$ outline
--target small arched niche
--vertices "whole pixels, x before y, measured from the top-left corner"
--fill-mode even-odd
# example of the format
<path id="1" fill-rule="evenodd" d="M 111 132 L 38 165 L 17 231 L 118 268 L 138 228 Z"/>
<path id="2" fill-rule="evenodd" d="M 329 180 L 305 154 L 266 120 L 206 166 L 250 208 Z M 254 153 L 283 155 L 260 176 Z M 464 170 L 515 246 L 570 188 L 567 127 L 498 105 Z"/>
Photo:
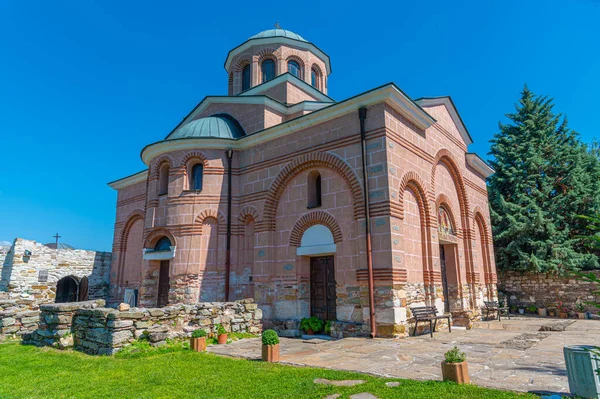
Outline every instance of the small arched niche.
<path id="1" fill-rule="evenodd" d="M 307 229 L 304 233 L 301 240 L 301 245 L 297 249 L 297 255 L 301 256 L 328 255 L 335 254 L 337 249 L 333 235 L 329 228 L 321 224 L 317 224 Z"/>

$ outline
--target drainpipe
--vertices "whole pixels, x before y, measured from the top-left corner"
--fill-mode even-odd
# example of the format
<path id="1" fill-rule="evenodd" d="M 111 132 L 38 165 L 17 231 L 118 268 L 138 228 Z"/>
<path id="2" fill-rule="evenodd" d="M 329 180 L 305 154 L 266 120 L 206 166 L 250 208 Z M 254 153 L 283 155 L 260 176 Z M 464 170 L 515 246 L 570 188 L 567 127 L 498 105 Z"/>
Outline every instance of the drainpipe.
<path id="1" fill-rule="evenodd" d="M 366 237 L 367 261 L 369 298 L 371 338 L 375 338 L 377 331 L 375 316 L 374 285 L 371 236 L 370 227 L 369 193 L 368 176 L 366 152 L 366 141 L 365 122 L 367 115 L 367 108 L 362 106 L 359 110 L 361 141 L 362 167 L 363 180 L 364 184 L 363 187 L 364 205 L 365 209 Z"/>
<path id="2" fill-rule="evenodd" d="M 232 162 L 233 150 L 229 149 L 226 153 L 228 164 L 228 187 L 227 210 L 227 224 L 226 247 L 226 265 L 225 288 L 225 301 L 228 302 L 230 297 L 230 280 L 231 258 L 231 226 L 232 204 Z"/>

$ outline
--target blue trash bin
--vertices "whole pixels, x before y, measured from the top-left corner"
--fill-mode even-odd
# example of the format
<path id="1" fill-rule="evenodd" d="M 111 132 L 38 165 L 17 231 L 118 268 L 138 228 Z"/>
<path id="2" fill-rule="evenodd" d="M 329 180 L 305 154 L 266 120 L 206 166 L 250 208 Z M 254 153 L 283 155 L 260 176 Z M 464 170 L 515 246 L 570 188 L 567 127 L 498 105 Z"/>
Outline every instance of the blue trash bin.
<path id="1" fill-rule="evenodd" d="M 569 387 L 572 395 L 578 396 L 584 398 L 592 398 L 596 399 L 600 397 L 600 378 L 598 374 L 600 367 L 600 356 L 597 354 L 600 350 L 598 347 L 582 345 L 564 346 L 564 354 L 568 376 Z"/>

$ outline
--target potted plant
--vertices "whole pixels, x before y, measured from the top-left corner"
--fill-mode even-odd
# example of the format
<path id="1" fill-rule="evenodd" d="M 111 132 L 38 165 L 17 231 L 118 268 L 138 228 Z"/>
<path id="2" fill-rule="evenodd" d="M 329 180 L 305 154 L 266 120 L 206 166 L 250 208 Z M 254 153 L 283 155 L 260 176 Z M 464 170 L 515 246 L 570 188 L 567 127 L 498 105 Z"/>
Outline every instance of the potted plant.
<path id="1" fill-rule="evenodd" d="M 546 304 L 542 304 L 538 309 L 537 311 L 539 316 L 544 317 L 546 317 L 548 313 L 546 312 L 548 311 L 546 306 L 544 305 Z"/>
<path id="2" fill-rule="evenodd" d="M 556 301 L 556 307 L 558 312 L 558 316 L 561 318 L 567 318 L 568 316 L 568 308 L 563 305 L 562 301 Z"/>
<path id="3" fill-rule="evenodd" d="M 310 318 L 305 318 L 301 319 L 300 325 L 300 329 L 305 332 L 309 335 L 313 335 L 323 330 L 324 322 L 315 316 L 311 316 Z"/>
<path id="4" fill-rule="evenodd" d="M 585 310 L 585 305 L 581 302 L 576 302 L 575 307 L 576 308 L 579 319 L 585 319 L 586 315 Z"/>
<path id="5" fill-rule="evenodd" d="M 263 332 L 262 337 L 262 360 L 266 362 L 279 362 L 279 336 L 274 330 L 268 329 Z"/>
<path id="6" fill-rule="evenodd" d="M 523 315 L 525 312 L 525 308 L 521 307 L 519 307 L 518 310 L 519 314 Z"/>
<path id="7" fill-rule="evenodd" d="M 197 352 L 201 352 L 206 350 L 206 331 L 202 329 L 197 329 L 192 332 L 192 334 L 190 340 L 190 346 L 192 350 Z"/>
<path id="8" fill-rule="evenodd" d="M 226 344 L 227 342 L 228 335 L 226 330 L 225 329 L 221 324 L 217 324 L 216 327 L 217 330 L 218 344 Z"/>
<path id="9" fill-rule="evenodd" d="M 453 381 L 458 384 L 469 384 L 470 381 L 466 359 L 466 354 L 462 352 L 455 346 L 454 348 L 445 353 L 445 359 L 442 363 L 442 372 L 444 381 Z"/>
<path id="10" fill-rule="evenodd" d="M 509 308 L 511 312 L 511 313 L 516 314 L 517 312 L 517 306 L 515 305 L 511 305 Z"/>
<path id="11" fill-rule="evenodd" d="M 530 306 L 526 309 L 529 313 L 535 314 L 536 313 L 538 309 L 535 305 L 532 305 Z"/>

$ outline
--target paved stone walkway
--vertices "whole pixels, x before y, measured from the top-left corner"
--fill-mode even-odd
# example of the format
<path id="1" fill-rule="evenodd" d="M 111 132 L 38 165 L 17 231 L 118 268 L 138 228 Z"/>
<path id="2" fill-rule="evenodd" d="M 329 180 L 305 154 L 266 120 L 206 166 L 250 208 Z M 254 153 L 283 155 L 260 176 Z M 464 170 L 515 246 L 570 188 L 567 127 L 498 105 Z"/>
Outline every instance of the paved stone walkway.
<path id="1" fill-rule="evenodd" d="M 481 322 L 472 330 L 453 329 L 452 333 L 445 331 L 435 332 L 433 339 L 428 335 L 398 339 L 349 338 L 333 341 L 281 338 L 281 363 L 303 365 L 367 373 L 400 378 L 441 380 L 441 363 L 444 353 L 455 345 L 466 352 L 472 383 L 482 386 L 508 390 L 539 392 L 569 392 L 562 346 L 577 344 L 600 345 L 600 320 L 575 320 L 562 332 L 549 331 L 539 332 L 540 326 L 560 322 L 558 319 L 522 317 L 518 320 Z M 261 358 L 261 344 L 259 339 L 244 339 L 228 345 L 210 346 L 207 351 L 218 354 L 253 359 Z"/>

